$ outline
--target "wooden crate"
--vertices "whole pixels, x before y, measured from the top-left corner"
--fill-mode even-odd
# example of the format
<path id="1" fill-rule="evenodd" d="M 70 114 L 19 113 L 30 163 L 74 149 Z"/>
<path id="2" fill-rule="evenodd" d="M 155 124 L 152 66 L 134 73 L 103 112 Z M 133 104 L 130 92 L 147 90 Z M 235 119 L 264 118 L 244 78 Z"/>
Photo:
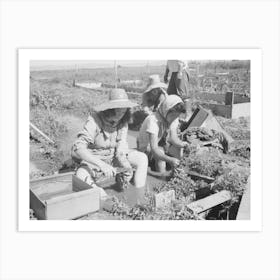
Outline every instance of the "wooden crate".
<path id="1" fill-rule="evenodd" d="M 94 189 L 89 185 L 81 180 L 71 173 L 66 173 L 57 175 L 51 176 L 36 180 L 30 181 L 30 206 L 34 211 L 38 219 L 49 220 L 57 220 L 74 219 L 95 211 L 98 211 L 100 207 L 100 195 L 98 190 Z"/>

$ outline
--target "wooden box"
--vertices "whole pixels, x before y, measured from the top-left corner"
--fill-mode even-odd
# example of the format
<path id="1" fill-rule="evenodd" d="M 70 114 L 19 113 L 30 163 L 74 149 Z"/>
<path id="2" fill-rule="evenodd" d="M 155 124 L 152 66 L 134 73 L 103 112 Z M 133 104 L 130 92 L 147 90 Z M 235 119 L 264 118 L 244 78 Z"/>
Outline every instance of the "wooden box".
<path id="1" fill-rule="evenodd" d="M 94 189 L 89 185 L 81 180 L 71 173 L 65 173 L 31 181 L 30 182 L 30 206 L 34 211 L 37 218 L 45 220 L 57 220 L 74 219 L 92 212 L 98 211 L 100 207 L 100 195 L 98 190 Z"/>

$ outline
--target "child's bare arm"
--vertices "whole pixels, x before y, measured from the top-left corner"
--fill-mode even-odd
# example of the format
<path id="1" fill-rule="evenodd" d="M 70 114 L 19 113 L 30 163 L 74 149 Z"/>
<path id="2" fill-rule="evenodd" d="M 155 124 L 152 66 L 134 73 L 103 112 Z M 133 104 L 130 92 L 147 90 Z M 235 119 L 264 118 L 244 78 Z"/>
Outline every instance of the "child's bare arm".
<path id="1" fill-rule="evenodd" d="M 178 127 L 179 123 L 176 119 L 175 122 L 174 120 L 170 126 L 170 138 L 169 136 L 168 142 L 173 145 L 180 148 L 183 148 L 188 145 L 188 142 L 183 141 L 179 138 L 178 133 Z"/>
<path id="2" fill-rule="evenodd" d="M 173 166 L 179 164 L 179 160 L 173 157 L 171 157 L 167 155 L 159 148 L 158 143 L 158 139 L 157 135 L 149 133 L 149 139 L 151 150 L 151 151 L 157 160 L 161 160 L 169 163 L 173 165 Z"/>

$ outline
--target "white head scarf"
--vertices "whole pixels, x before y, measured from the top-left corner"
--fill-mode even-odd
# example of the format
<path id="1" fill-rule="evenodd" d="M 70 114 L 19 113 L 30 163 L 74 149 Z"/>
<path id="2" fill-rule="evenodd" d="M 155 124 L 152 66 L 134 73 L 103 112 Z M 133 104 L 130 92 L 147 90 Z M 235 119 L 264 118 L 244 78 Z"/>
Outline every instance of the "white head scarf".
<path id="1" fill-rule="evenodd" d="M 175 95 L 167 95 L 165 99 L 160 105 L 158 109 L 158 112 L 165 121 L 168 113 L 168 111 L 176 105 L 180 103 L 183 103 L 183 101 L 179 96 Z"/>

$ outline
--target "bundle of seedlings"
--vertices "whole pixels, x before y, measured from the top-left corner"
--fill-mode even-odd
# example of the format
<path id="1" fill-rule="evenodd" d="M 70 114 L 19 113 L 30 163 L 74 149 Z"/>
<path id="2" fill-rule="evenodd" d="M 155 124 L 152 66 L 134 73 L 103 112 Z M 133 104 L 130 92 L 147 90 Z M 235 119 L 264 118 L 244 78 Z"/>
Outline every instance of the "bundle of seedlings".
<path id="1" fill-rule="evenodd" d="M 211 129 L 210 129 L 203 127 L 192 127 L 181 132 L 180 134 L 180 138 L 184 141 L 186 141 L 191 144 L 198 144 L 206 146 L 212 146 L 221 150 L 226 154 L 229 148 L 229 144 L 227 139 L 224 133 Z M 184 124 L 182 124 L 181 129 L 183 128 Z"/>
<path id="2" fill-rule="evenodd" d="M 181 161 L 181 165 L 184 170 L 188 170 L 196 172 L 202 175 L 204 175 L 215 178 L 223 173 L 223 155 L 225 155 L 218 150 L 214 148 L 210 148 L 202 149 L 198 148 L 196 149 L 192 149 L 190 153 L 188 155 L 184 155 L 183 159 Z"/>

